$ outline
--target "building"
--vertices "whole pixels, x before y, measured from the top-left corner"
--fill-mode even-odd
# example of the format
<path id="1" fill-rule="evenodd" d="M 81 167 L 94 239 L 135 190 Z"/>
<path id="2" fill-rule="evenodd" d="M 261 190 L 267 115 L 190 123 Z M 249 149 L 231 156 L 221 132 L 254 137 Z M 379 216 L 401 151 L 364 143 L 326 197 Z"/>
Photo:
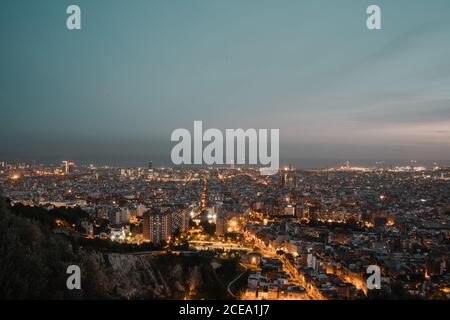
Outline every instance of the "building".
<path id="1" fill-rule="evenodd" d="M 178 232 L 182 233 L 187 231 L 189 229 L 190 211 L 187 209 L 178 209 L 173 211 L 172 212 L 172 233 Z"/>
<path id="2" fill-rule="evenodd" d="M 73 169 L 75 165 L 75 163 L 74 162 L 66 161 L 62 161 L 62 162 L 61 166 L 64 173 L 67 174 L 73 171 Z"/>
<path id="3" fill-rule="evenodd" d="M 291 205 L 287 205 L 284 210 L 284 215 L 291 216 L 295 216 L 295 207 Z"/>
<path id="4" fill-rule="evenodd" d="M 130 211 L 126 208 L 112 208 L 108 213 L 108 218 L 111 224 L 114 225 L 126 224 L 129 223 L 130 219 Z"/>
<path id="5" fill-rule="evenodd" d="M 288 188 L 292 188 L 296 187 L 297 183 L 296 168 L 292 165 L 290 165 L 286 167 L 281 171 L 281 183 L 282 187 Z"/>
<path id="6" fill-rule="evenodd" d="M 142 204 L 139 204 L 136 208 L 136 216 L 138 217 L 142 217 L 147 210 L 146 206 Z"/>
<path id="7" fill-rule="evenodd" d="M 148 211 L 144 214 L 143 225 L 143 235 L 145 239 L 157 244 L 168 240 L 172 234 L 172 215 L 170 212 L 152 211 Z"/>
<path id="8" fill-rule="evenodd" d="M 215 234 L 218 236 L 223 236 L 226 232 L 227 222 L 225 216 L 223 212 L 221 212 L 217 214 L 216 219 L 216 227 Z"/>

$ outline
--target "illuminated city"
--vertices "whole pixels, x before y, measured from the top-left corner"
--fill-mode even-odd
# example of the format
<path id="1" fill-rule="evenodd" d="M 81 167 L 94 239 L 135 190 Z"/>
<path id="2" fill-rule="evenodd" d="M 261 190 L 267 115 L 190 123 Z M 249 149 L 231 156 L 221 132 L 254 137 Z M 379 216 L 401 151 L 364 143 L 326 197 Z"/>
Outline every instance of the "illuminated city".
<path id="1" fill-rule="evenodd" d="M 400 167 L 353 167 L 347 162 L 334 168 L 301 170 L 292 165 L 285 166 L 274 176 L 262 176 L 258 169 L 244 166 L 192 168 L 155 168 L 150 161 L 148 167 L 126 168 L 77 164 L 64 160 L 61 165 L 51 166 L 21 163 L 0 163 L 1 192 L 9 199 L 12 212 L 39 207 L 44 214 L 56 216 L 51 228 L 54 233 L 95 241 L 99 239 L 122 246 L 134 245 L 130 252 L 122 254 L 125 259 L 133 254 L 143 261 L 149 257 L 162 256 L 170 261 L 170 257 L 201 256 L 217 267 L 233 261 L 229 283 L 223 283 L 226 298 L 252 300 L 288 300 L 367 299 L 379 296 L 386 297 L 432 299 L 449 299 L 450 286 L 448 245 L 450 240 L 450 197 L 450 169 L 436 164 L 430 168 L 413 163 Z M 194 299 L 202 296 L 191 282 L 188 290 L 180 285 L 175 292 L 171 289 L 154 292 L 148 297 Z M 382 290 L 369 291 L 366 284 L 366 267 L 377 264 L 381 269 Z M 57 211 L 69 209 L 83 211 L 82 217 L 74 222 Z M 134 288 L 125 287 L 119 294 L 129 298 Z"/>
<path id="2" fill-rule="evenodd" d="M 2 314 L 18 317 L 27 310 L 33 318 L 128 319 L 235 319 L 283 320 L 312 317 L 335 319 L 341 307 L 343 317 L 408 319 L 422 310 L 433 316 L 442 305 L 449 311 L 450 291 L 450 0 L 39 0 L 1 0 L 0 15 L 0 302 L 12 308 Z"/>

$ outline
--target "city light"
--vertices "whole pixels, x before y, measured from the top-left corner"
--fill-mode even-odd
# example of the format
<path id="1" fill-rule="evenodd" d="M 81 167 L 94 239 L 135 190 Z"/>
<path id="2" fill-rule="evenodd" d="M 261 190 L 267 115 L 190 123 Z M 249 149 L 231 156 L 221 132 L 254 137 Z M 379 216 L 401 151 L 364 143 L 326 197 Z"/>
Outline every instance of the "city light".
<path id="1" fill-rule="evenodd" d="M 21 177 L 21 175 L 17 173 L 16 173 L 10 176 L 11 181 L 12 180 L 19 180 Z"/>
<path id="2" fill-rule="evenodd" d="M 384 170 L 355 171 L 343 170 L 330 180 L 330 170 L 319 169 L 305 174 L 288 166 L 288 173 L 297 176 L 288 187 L 281 176 L 271 178 L 261 185 L 259 171 L 250 169 L 223 169 L 220 175 L 230 177 L 225 184 L 218 174 L 209 174 L 216 169 L 152 169 L 151 178 L 142 175 L 142 169 L 95 168 L 80 165 L 64 176 L 54 174 L 51 167 L 25 170 L 16 168 L 4 173 L 5 191 L 26 197 L 12 199 L 12 203 L 23 203 L 39 206 L 48 210 L 55 208 L 78 208 L 86 213 L 87 220 L 68 223 L 58 216 L 54 221 L 56 232 L 81 236 L 86 240 L 101 239 L 114 242 L 118 245 L 155 245 L 155 255 L 182 256 L 185 251 L 192 255 L 203 252 L 219 259 L 236 259 L 251 270 L 248 281 L 243 281 L 240 299 L 288 300 L 293 299 L 359 299 L 367 297 L 368 291 L 362 276 L 366 272 L 349 265 L 348 261 L 371 261 L 382 255 L 391 265 L 407 253 L 414 257 L 409 267 L 412 272 L 423 272 L 425 279 L 431 282 L 443 272 L 442 252 L 428 254 L 426 260 L 421 258 L 421 252 L 427 252 L 447 236 L 439 230 L 450 225 L 449 217 L 444 214 L 446 198 L 440 196 L 446 182 L 441 171 L 431 170 L 418 175 L 415 171 L 395 172 Z M 414 283 L 418 295 L 429 290 L 420 283 Z M 433 233 L 409 232 L 418 226 Z M 271 278 L 274 271 L 277 279 L 286 279 L 282 285 Z M 437 261 L 435 271 L 425 261 Z M 40 192 L 33 195 L 28 185 L 32 185 Z M 253 278 L 263 280 L 265 284 L 251 282 Z M 396 193 L 394 187 L 402 185 L 402 192 Z M 450 287 L 444 279 L 439 287 Z M 99 184 L 108 192 L 98 192 Z M 443 209 L 436 209 L 435 203 L 441 203 Z M 419 246 L 423 251 L 410 251 Z M 385 261 L 377 261 L 382 266 Z M 348 286 L 347 290 L 338 289 Z M 398 240 L 401 233 L 403 240 Z"/>

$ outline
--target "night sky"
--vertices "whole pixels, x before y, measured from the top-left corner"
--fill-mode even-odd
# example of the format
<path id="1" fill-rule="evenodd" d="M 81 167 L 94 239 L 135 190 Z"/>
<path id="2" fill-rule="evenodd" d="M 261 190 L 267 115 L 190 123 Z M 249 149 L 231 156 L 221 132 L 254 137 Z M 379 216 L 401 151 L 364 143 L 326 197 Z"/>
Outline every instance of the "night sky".
<path id="1" fill-rule="evenodd" d="M 169 163 L 171 146 L 170 135 L 176 127 L 192 130 L 193 120 L 203 120 L 205 128 L 280 128 L 281 160 L 304 166 L 319 166 L 345 160 L 360 162 L 417 160 L 426 162 L 450 160 L 450 0 L 398 0 L 392 1 L 336 0 L 269 0 L 141 0 L 125 1 L 111 0 L 55 1 L 2 0 L 0 6 L 0 160 L 35 160 L 48 163 L 68 159 L 89 163 L 144 164 L 149 160 L 161 165 Z M 366 9 L 369 4 L 379 4 L 382 10 L 382 31 L 369 31 L 366 27 Z M 78 4 L 82 11 L 82 30 L 70 31 L 66 28 L 66 9 L 69 4 Z"/>

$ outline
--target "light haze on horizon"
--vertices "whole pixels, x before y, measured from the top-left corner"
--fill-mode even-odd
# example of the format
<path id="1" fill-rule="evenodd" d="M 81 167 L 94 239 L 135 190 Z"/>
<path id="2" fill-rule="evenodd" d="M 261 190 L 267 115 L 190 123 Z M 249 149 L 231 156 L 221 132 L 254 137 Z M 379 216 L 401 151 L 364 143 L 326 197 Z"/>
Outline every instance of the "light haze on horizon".
<path id="1" fill-rule="evenodd" d="M 176 127 L 192 130 L 194 120 L 202 120 L 206 128 L 280 128 L 280 160 L 307 166 L 331 165 L 337 161 L 405 161 L 412 159 L 427 162 L 450 161 L 450 0 L 340 0 L 150 0 L 121 1 L 117 0 L 45 0 L 41 1 L 3 0 L 0 9 L 0 135 L 0 160 L 34 160 L 49 162 L 70 159 L 83 162 L 141 164 L 149 160 L 161 164 L 169 163 L 171 146 L 170 135 Z M 378 4 L 382 10 L 382 31 L 369 31 L 366 27 L 366 9 L 369 4 Z M 80 5 L 82 12 L 82 31 L 66 30 L 66 7 L 71 4 Z"/>

